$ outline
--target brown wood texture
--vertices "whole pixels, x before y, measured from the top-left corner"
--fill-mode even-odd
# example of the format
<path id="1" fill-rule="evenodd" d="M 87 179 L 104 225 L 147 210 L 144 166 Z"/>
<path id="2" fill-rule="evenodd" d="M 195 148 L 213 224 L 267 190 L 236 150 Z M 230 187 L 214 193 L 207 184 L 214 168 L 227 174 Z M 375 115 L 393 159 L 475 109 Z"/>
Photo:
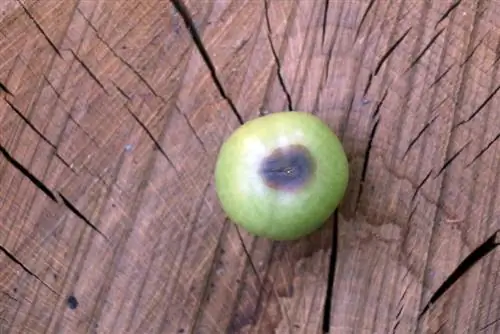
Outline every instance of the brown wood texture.
<path id="1" fill-rule="evenodd" d="M 165 0 L 1 0 L 0 11 L 0 333 L 323 333 L 325 329 L 332 333 L 500 333 L 498 274 L 500 255 L 496 250 L 500 211 L 499 173 L 500 103 L 500 1 L 479 0 L 445 1 L 407 0 L 294 1 L 290 0 L 186 1 L 187 20 L 179 3 Z M 264 113 L 292 109 L 313 112 L 327 122 L 340 136 L 350 159 L 350 187 L 337 217 L 311 236 L 294 242 L 273 242 L 253 237 L 227 221 L 213 189 L 213 168 L 220 143 L 239 125 L 237 114 L 245 121 Z"/>

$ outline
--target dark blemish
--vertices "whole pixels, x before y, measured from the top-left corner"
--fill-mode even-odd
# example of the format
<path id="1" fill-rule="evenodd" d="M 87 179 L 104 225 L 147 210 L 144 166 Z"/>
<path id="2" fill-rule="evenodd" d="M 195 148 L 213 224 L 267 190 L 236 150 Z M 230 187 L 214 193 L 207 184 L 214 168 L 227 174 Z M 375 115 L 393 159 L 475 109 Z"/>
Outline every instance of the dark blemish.
<path id="1" fill-rule="evenodd" d="M 68 297 L 67 302 L 68 307 L 73 310 L 77 308 L 79 304 L 78 301 L 75 296 L 72 295 Z"/>
<path id="2" fill-rule="evenodd" d="M 178 333 L 184 333 L 185 330 L 182 328 L 178 330 Z"/>
<path id="3" fill-rule="evenodd" d="M 301 145 L 290 145 L 290 146 L 276 149 L 262 161 L 259 172 L 266 185 L 273 189 L 287 191 L 296 191 L 308 184 L 314 175 L 316 168 L 315 161 L 310 152 L 307 148 Z"/>

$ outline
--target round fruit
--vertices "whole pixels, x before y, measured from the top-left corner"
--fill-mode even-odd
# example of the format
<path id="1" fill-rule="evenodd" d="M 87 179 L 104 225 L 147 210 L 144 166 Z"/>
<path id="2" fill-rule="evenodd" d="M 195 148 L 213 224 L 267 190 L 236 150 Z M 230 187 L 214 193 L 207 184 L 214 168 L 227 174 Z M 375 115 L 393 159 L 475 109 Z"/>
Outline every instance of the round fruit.
<path id="1" fill-rule="evenodd" d="M 229 218 L 252 234 L 276 240 L 291 240 L 300 238 L 319 228 L 338 206 L 347 188 L 349 171 L 347 158 L 339 139 L 323 121 L 310 113 L 295 111 L 286 111 L 269 114 L 252 120 L 237 128 L 224 143 L 220 149 L 215 168 L 215 181 L 216 191 L 222 207 Z"/>

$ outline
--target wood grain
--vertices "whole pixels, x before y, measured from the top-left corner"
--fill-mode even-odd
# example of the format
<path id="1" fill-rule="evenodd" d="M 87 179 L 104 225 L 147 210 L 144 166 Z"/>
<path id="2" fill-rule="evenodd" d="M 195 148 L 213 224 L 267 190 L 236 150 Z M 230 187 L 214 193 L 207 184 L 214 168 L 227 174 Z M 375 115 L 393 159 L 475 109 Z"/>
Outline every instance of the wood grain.
<path id="1" fill-rule="evenodd" d="M 215 1 L 117 0 L 26 1 L 5 0 L 0 6 L 0 333 L 497 333 L 500 329 L 497 284 L 500 203 L 499 164 L 500 115 L 496 110 L 500 93 L 500 11 L 496 0 L 425 1 L 421 0 L 286 1 L 252 0 Z M 211 174 L 220 145 L 238 125 L 262 114 L 291 109 L 308 111 L 322 117 L 340 136 L 348 154 L 351 171 L 349 189 L 336 217 L 329 220 L 321 230 L 296 242 L 275 242 L 253 237 L 227 220 L 217 201 Z"/>

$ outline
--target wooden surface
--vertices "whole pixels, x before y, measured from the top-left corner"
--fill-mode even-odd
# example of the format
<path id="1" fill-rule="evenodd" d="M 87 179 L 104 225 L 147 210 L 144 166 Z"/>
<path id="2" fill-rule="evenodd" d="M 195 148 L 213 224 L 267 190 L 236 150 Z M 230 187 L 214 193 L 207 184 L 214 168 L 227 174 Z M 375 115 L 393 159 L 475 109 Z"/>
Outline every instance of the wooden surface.
<path id="1" fill-rule="evenodd" d="M 500 99 L 500 4 L 497 0 L 291 1 L 186 1 L 189 20 L 179 6 L 165 0 L 1 0 L 0 9 L 0 333 L 322 333 L 325 328 L 332 333 L 500 333 L 498 274 L 500 255 L 495 250 L 500 213 L 499 172 Z M 313 112 L 329 123 L 342 139 L 351 164 L 350 188 L 338 215 L 338 226 L 330 220 L 322 230 L 298 242 L 280 243 L 254 238 L 227 221 L 217 202 L 212 181 L 213 166 L 220 143 L 239 125 L 238 114 L 245 121 L 270 112 L 293 108 Z M 336 225 L 339 233 L 331 238 Z"/>

